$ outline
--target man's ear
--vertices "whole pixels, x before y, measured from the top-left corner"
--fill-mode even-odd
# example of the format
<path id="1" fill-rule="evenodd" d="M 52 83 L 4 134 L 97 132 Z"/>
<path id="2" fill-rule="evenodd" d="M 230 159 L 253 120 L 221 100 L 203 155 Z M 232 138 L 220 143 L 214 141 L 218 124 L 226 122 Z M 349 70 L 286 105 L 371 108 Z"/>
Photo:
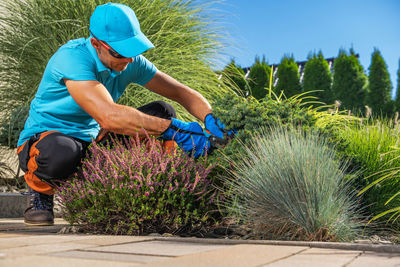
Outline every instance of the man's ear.
<path id="1" fill-rule="evenodd" d="M 93 47 L 97 50 L 99 49 L 100 45 L 98 41 L 94 38 L 91 38 L 90 41 Z"/>

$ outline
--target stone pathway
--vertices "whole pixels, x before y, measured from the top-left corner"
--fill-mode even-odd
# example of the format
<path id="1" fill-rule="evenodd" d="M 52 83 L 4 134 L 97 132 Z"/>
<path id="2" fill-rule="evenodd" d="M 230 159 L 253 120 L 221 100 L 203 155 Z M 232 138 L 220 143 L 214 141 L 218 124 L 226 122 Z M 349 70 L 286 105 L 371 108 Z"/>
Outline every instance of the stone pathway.
<path id="1" fill-rule="evenodd" d="M 28 227 L 24 225 L 22 219 L 0 219 L 0 266 L 52 266 L 94 266 L 98 267 L 105 266 L 109 267 L 124 266 L 224 266 L 329 266 L 382 266 L 386 267 L 400 266 L 400 247 L 391 245 L 365 245 L 310 242 L 256 241 L 247 241 L 215 239 L 181 238 L 145 236 L 118 236 L 74 234 L 56 234 L 66 223 L 61 219 L 56 219 L 56 225 L 49 227 Z M 335 246 L 343 249 L 334 249 Z"/>

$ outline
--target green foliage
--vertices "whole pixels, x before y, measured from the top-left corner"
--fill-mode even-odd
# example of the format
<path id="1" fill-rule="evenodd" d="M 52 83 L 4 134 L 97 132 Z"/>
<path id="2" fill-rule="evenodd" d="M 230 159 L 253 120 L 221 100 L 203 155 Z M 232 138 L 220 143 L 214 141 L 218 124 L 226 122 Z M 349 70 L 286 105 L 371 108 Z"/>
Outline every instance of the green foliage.
<path id="1" fill-rule="evenodd" d="M 260 101 L 252 97 L 246 99 L 232 94 L 227 94 L 216 99 L 213 109 L 213 114 L 226 124 L 227 129 L 237 129 L 237 135 L 230 143 L 223 148 L 219 149 L 209 156 L 209 162 L 218 163 L 219 168 L 215 168 L 215 172 L 224 172 L 220 169 L 229 168 L 229 163 L 223 160 L 226 157 L 233 161 L 240 160 L 244 151 L 243 143 L 245 146 L 251 139 L 252 135 L 258 133 L 262 128 L 280 126 L 285 127 L 289 125 L 300 125 L 307 130 L 313 128 L 316 121 L 315 116 L 307 109 L 303 107 L 302 99 L 299 97 L 294 97 L 287 99 L 278 99 L 274 100 L 269 98 L 265 98 Z"/>
<path id="2" fill-rule="evenodd" d="M 6 11 L 0 14 L 0 49 L 1 53 L 0 70 L 0 112 L 5 111 L 10 112 L 23 103 L 29 102 L 33 96 L 39 84 L 43 72 L 49 59 L 61 45 L 71 39 L 89 36 L 88 28 L 90 16 L 97 5 L 106 3 L 106 0 L 39 0 L 19 1 L 5 0 L 0 2 L 0 8 Z M 228 90 L 215 74 L 210 66 L 218 59 L 218 53 L 222 47 L 222 35 L 213 22 L 219 18 L 204 11 L 209 5 L 198 1 L 174 0 L 121 0 L 120 2 L 133 8 L 140 22 L 142 30 L 157 48 L 147 51 L 144 55 L 162 71 L 170 75 L 183 83 L 197 90 L 208 99 L 212 100 L 215 95 Z M 119 103 L 137 107 L 161 97 L 141 87 L 133 85 L 128 87 L 127 91 L 121 99 Z M 173 103 L 182 118 L 192 118 L 182 107 Z"/>
<path id="3" fill-rule="evenodd" d="M 250 71 L 249 77 L 248 77 L 251 90 L 251 94 L 254 98 L 258 99 L 262 99 L 263 98 L 267 95 L 267 91 L 269 87 L 269 85 L 271 69 L 265 60 L 264 56 L 261 61 L 259 57 L 255 57 L 255 63 L 251 66 Z"/>
<path id="4" fill-rule="evenodd" d="M 318 55 L 314 53 L 313 55 L 309 57 L 307 62 L 305 66 L 303 80 L 303 91 L 316 91 L 311 94 L 317 97 L 321 101 L 327 104 L 332 104 L 333 100 L 331 88 L 332 82 L 332 76 L 330 71 L 328 62 L 324 58 L 321 50 Z"/>
<path id="5" fill-rule="evenodd" d="M 339 100 L 342 104 L 342 108 L 350 110 L 357 112 L 364 108 L 367 94 L 367 79 L 363 68 L 353 50 L 351 50 L 349 56 L 345 51 L 341 49 L 338 56 L 335 60 L 334 65 L 334 72 L 332 89 L 334 96 L 335 100 Z"/>
<path id="6" fill-rule="evenodd" d="M 362 172 L 362 176 L 357 185 L 359 189 L 370 185 L 400 166 L 400 150 L 394 149 L 394 147 L 398 147 L 400 140 L 400 128 L 398 120 L 371 120 L 351 123 L 337 129 L 338 138 L 342 141 L 342 147 L 339 148 L 353 161 L 353 165 L 359 167 Z M 363 196 L 366 208 L 370 214 L 377 215 L 389 209 L 400 206 L 400 198 L 393 199 L 390 203 L 385 203 L 400 190 L 400 177 L 395 175 L 390 179 L 380 181 L 378 186 L 373 187 L 365 192 Z M 381 219 L 388 219 L 386 217 Z"/>
<path id="7" fill-rule="evenodd" d="M 279 95 L 281 91 L 288 98 L 301 93 L 302 89 L 300 84 L 298 67 L 294 60 L 294 56 L 284 56 L 281 61 L 280 65 L 278 67 L 277 74 L 278 82 L 274 91 Z"/>
<path id="8" fill-rule="evenodd" d="M 77 224 L 84 230 L 91 232 L 114 234 L 140 234 L 156 232 L 160 233 L 187 234 L 197 232 L 204 226 L 210 224 L 215 214 L 215 198 L 216 192 L 213 186 L 213 180 L 207 177 L 213 167 L 205 161 L 196 161 L 181 150 L 171 152 L 165 151 L 159 141 L 152 138 L 141 140 L 137 137 L 120 141 L 113 141 L 111 146 L 104 147 L 93 143 L 89 149 L 88 157 L 83 161 L 81 170 L 70 180 L 59 185 L 57 189 L 57 196 L 63 209 L 65 219 L 72 224 Z"/>
<path id="9" fill-rule="evenodd" d="M 391 97 L 392 86 L 389 73 L 387 69 L 387 66 L 379 50 L 375 48 L 372 54 L 371 59 L 371 64 L 369 67 L 369 75 L 368 79 L 369 83 L 369 89 L 367 99 L 367 104 L 372 110 L 376 114 L 381 114 L 385 116 L 392 116 L 394 112 L 394 106 L 392 102 Z"/>
<path id="10" fill-rule="evenodd" d="M 19 137 L 20 132 L 23 130 L 25 122 L 28 116 L 29 110 L 29 105 L 23 104 L 13 110 L 10 117 L 8 121 L 4 121 L 0 126 L 0 145 L 7 146 L 10 148 L 16 148 Z"/>
<path id="11" fill-rule="evenodd" d="M 250 90 L 249 85 L 246 79 L 245 78 L 245 74 L 243 70 L 240 66 L 237 66 L 233 58 L 230 63 L 226 66 L 225 67 L 222 72 L 222 75 L 226 76 L 225 83 L 230 87 L 238 94 L 243 96 L 247 96 L 250 94 Z"/>
<path id="12" fill-rule="evenodd" d="M 238 218 L 252 225 L 251 229 L 259 237 L 265 239 L 284 239 L 314 241 L 347 241 L 352 240 L 357 236 L 361 224 L 357 222 L 357 207 L 350 187 L 345 178 L 345 172 L 346 166 L 341 164 L 337 161 L 335 151 L 328 145 L 328 141 L 318 133 L 310 133 L 306 134 L 302 131 L 287 130 L 281 128 L 263 129 L 260 136 L 256 135 L 252 138 L 251 145 L 247 147 L 242 161 L 235 163 L 235 167 L 228 181 L 232 188 L 232 193 L 226 204 L 227 208 L 231 209 Z"/>
<path id="13" fill-rule="evenodd" d="M 399 65 L 397 73 L 397 86 L 395 102 L 395 110 L 398 112 L 400 112 L 400 58 L 399 61 Z"/>

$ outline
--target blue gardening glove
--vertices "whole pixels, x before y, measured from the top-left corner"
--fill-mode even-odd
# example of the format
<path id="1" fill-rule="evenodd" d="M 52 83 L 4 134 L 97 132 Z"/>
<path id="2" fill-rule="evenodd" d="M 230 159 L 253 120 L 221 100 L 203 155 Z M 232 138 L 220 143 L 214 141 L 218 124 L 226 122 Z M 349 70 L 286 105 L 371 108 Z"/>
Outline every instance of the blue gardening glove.
<path id="1" fill-rule="evenodd" d="M 171 123 L 168 129 L 161 135 L 162 139 L 167 140 L 174 140 L 183 151 L 194 154 L 192 155 L 196 158 L 205 154 L 210 148 L 210 144 L 206 136 L 204 135 L 202 127 L 196 122 L 184 122 L 177 119 L 173 118 Z"/>
<path id="2" fill-rule="evenodd" d="M 229 136 L 231 136 L 237 132 L 233 131 L 228 131 L 225 129 L 226 127 L 220 120 L 220 119 L 214 117 L 212 113 L 209 114 L 205 116 L 205 128 L 213 135 L 219 138 L 224 139 L 224 133 L 225 133 Z"/>

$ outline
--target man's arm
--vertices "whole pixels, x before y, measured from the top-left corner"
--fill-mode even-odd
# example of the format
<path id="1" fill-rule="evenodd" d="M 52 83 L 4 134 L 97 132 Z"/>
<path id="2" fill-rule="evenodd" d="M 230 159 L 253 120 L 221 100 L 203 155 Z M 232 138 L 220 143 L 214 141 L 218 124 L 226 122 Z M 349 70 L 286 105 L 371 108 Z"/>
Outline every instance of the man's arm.
<path id="1" fill-rule="evenodd" d="M 190 113 L 202 121 L 204 121 L 206 115 L 211 113 L 211 106 L 207 101 L 201 94 L 194 90 L 182 84 L 173 78 L 166 74 L 158 70 L 154 76 L 149 82 L 145 84 L 145 87 L 154 92 L 179 103 Z"/>
<path id="2" fill-rule="evenodd" d="M 99 81 L 76 81 L 64 79 L 66 85 L 69 92 L 78 105 L 83 109 L 97 121 L 103 129 L 120 134 L 135 135 L 138 131 L 140 135 L 144 135 L 143 129 L 145 129 L 148 134 L 157 136 L 166 130 L 171 122 L 168 120 L 148 115 L 141 112 L 136 109 L 114 103 L 113 99 L 105 87 Z"/>

